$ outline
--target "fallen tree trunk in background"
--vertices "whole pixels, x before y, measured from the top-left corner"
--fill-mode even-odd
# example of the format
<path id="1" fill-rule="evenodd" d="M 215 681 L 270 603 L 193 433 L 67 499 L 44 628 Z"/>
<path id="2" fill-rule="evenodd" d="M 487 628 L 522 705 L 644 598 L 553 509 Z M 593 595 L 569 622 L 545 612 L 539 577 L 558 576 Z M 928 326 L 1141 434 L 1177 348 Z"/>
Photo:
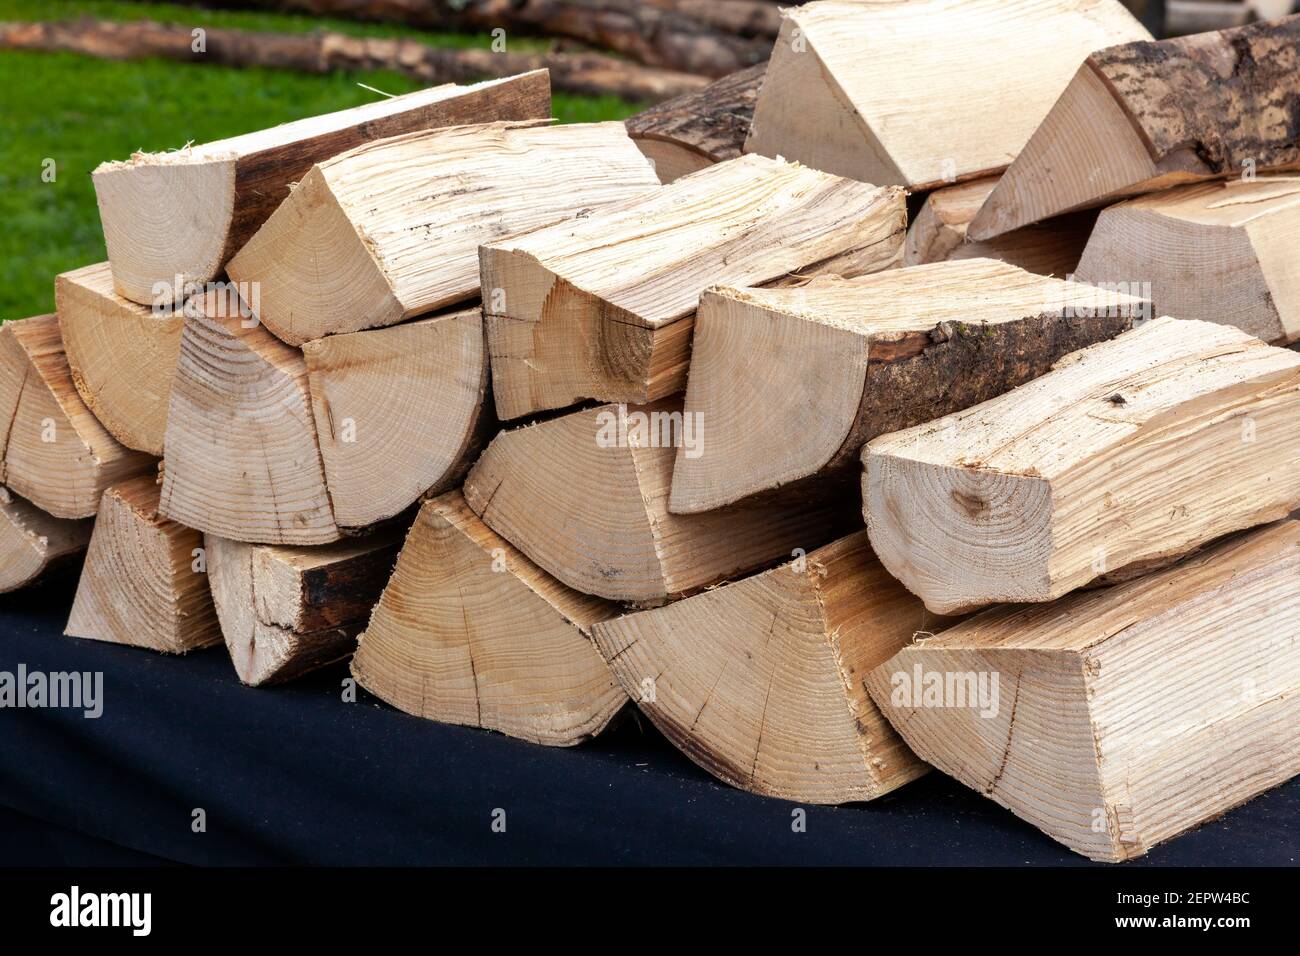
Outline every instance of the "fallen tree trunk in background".
<path id="1" fill-rule="evenodd" d="M 705 424 L 707 438 L 700 455 L 689 456 L 679 449 L 673 474 L 670 510 L 677 514 L 705 512 L 764 491 L 837 494 L 840 484 L 854 480 L 862 445 L 876 436 L 933 420 L 987 400 L 1044 373 L 1065 354 L 1122 333 L 1144 309 L 1140 300 L 1078 283 L 1046 278 L 989 259 L 888 271 L 857 279 L 819 278 L 801 287 L 769 290 L 716 287 L 703 294 L 697 316 L 685 413 Z M 816 490 L 808 486 L 812 479 L 828 484 Z"/>
<path id="2" fill-rule="evenodd" d="M 147 648 L 161 652 L 181 654 L 220 642 L 221 636 L 207 581 L 200 562 L 201 534 L 158 515 L 159 488 L 152 475 L 144 475 L 111 487 L 103 494 L 82 573 L 65 633 L 69 636 Z"/>
<path id="3" fill-rule="evenodd" d="M 1232 180 L 1179 187 L 1120 203 L 1103 210 L 1076 271 L 1080 281 L 1149 282 L 1154 314 L 1230 324 L 1272 344 L 1288 344 L 1300 340 L 1300 270 L 1294 268 L 1296 249 L 1300 247 L 1300 177 L 1263 177 L 1250 181 Z"/>
<path id="4" fill-rule="evenodd" d="M 1017 159 L 1006 172 L 968 228 L 969 235 L 982 241 L 1072 210 L 1105 205 L 1119 199 L 1186 182 L 1300 168 L 1300 146 L 1293 118 L 1300 113 L 1300 70 L 1295 69 L 1295 50 L 1300 41 L 1300 15 L 1229 30 L 1155 42 L 1127 43 L 1090 55 Z"/>
<path id="5" fill-rule="evenodd" d="M 1164 317 L 1063 359 L 1053 371 L 1004 395 L 941 420 L 874 439 L 864 451 L 863 502 L 872 544 L 882 563 L 936 613 L 951 613 L 997 602 L 1047 602 L 1100 578 L 1118 579 L 1164 564 L 1224 534 L 1281 518 L 1300 505 L 1300 429 L 1300 354 L 1269 346 L 1233 327 Z"/>
<path id="6" fill-rule="evenodd" d="M 588 635 L 593 625 L 618 613 L 618 605 L 572 591 L 545 573 L 484 524 L 465 503 L 458 491 L 424 504 L 352 662 L 352 673 L 363 687 L 399 709 L 422 718 L 494 730 L 538 744 L 569 747 L 599 733 L 628 700 Z"/>
<path id="7" fill-rule="evenodd" d="M 101 494 L 108 486 L 154 469 L 155 459 L 120 445 L 86 406 L 73 383 L 55 314 L 5 322 L 0 328 L 0 419 L 9 423 L 0 440 L 0 481 L 41 509 L 59 518 L 84 518 L 96 514 Z"/>
<path id="8" fill-rule="evenodd" d="M 718 162 L 739 157 L 752 121 L 754 106 L 766 69 L 765 62 L 722 78 L 701 91 L 681 96 L 652 107 L 625 120 L 629 134 L 654 165 L 660 180 L 664 184 Z"/>
<path id="9" fill-rule="evenodd" d="M 496 409 L 503 421 L 585 400 L 642 403 L 679 392 L 685 385 L 694 312 L 703 289 L 717 283 L 753 285 L 825 271 L 858 276 L 897 265 L 907 225 L 903 192 L 895 187 L 880 188 L 759 156 L 746 156 L 711 167 L 640 198 L 566 222 L 481 246 L 480 261 Z"/>
<path id="10" fill-rule="evenodd" d="M 208 573 L 221 631 L 241 682 L 255 686 L 286 681 L 347 657 L 354 651 L 356 635 L 363 629 L 390 575 L 403 539 L 400 528 L 387 528 L 367 537 L 319 547 L 301 548 L 245 544 L 211 535 L 204 536 Z"/>
<path id="11" fill-rule="evenodd" d="M 674 744 L 699 765 L 728 784 L 756 793 L 799 802 L 832 804 L 874 799 L 924 774 L 928 768 L 911 754 L 867 695 L 862 678 L 921 633 L 940 629 L 948 622 L 932 615 L 880 566 L 861 531 L 772 570 L 662 607 L 596 624 L 595 640 L 627 693 Z"/>
<path id="12" fill-rule="evenodd" d="M 4 487 L 0 485 L 0 593 L 7 593 L 34 584 L 46 576 L 71 567 L 85 551 L 90 541 L 93 523 L 91 519 L 70 520 L 53 517 Z"/>
<path id="13" fill-rule="evenodd" d="M 1300 628 L 1300 523 L 1287 521 L 1224 541 L 1192 560 L 1117 587 L 1071 595 L 1051 605 L 992 609 L 901 651 L 866 677 L 872 698 L 919 757 L 1020 816 L 1078 853 L 1106 862 L 1130 859 L 1300 773 L 1300 660 L 1293 641 Z"/>
<path id="14" fill-rule="evenodd" d="M 258 317 L 280 340 L 296 345 L 331 334 L 387 325 L 479 297 L 479 244 L 561 221 L 604 205 L 659 191 L 657 175 L 618 122 L 555 126 L 488 124 L 423 131 L 370 143 L 313 166 L 227 266 L 230 278 L 259 291 Z"/>

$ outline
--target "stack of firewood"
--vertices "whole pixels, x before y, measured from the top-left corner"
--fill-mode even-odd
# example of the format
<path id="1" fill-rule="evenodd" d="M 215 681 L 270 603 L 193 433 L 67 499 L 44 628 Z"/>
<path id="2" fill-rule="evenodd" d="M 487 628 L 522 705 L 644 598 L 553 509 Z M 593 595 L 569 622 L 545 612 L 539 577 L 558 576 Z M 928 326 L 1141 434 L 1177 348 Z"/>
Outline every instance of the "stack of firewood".
<path id="1" fill-rule="evenodd" d="M 101 165 L 94 177 L 110 260 L 57 277 L 58 312 L 0 328 L 0 392 L 9 420 L 1 455 L 0 587 L 17 588 L 89 546 L 67 633 L 178 653 L 223 641 L 246 684 L 278 682 L 352 655 L 351 674 L 374 694 L 409 713 L 564 747 L 597 734 L 631 701 L 694 761 L 734 787 L 806 803 L 871 800 L 938 766 L 1093 859 L 1126 860 L 1300 772 L 1300 521 L 1300 363 L 1300 265 L 1300 141 L 1300 17 L 1158 43 L 1115 1 L 918 0 L 907 4 L 814 3 L 787 12 L 771 64 L 623 123 L 552 126 L 546 73 L 434 89 L 219 142 Z"/>

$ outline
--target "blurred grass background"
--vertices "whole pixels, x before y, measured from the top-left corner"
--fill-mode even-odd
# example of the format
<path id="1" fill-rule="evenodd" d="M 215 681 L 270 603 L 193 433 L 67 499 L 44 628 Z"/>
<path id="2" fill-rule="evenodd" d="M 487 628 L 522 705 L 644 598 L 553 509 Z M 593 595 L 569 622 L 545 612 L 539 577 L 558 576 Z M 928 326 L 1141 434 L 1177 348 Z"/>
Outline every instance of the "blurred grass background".
<path id="1" fill-rule="evenodd" d="M 410 92 L 421 85 L 400 75 L 386 72 L 342 73 L 320 76 L 265 69 L 241 69 L 160 61 L 114 62 L 71 54 L 4 51 L 0 53 L 0 216 L 6 227 L 0 234 L 0 321 L 53 311 L 53 277 L 58 273 L 106 258 L 90 173 L 101 161 L 125 159 L 136 150 L 159 151 L 219 139 L 315 114 L 353 107 L 379 98 L 358 83 L 392 94 Z M 322 29 L 363 36 L 400 36 L 446 47 L 489 47 L 488 35 L 432 33 L 406 27 L 257 12 L 200 10 L 184 5 L 72 0 L 0 0 L 0 21 L 51 20 L 88 16 L 110 20 L 147 19 L 188 25 L 288 32 Z M 552 112 L 563 123 L 625 118 L 641 107 L 614 97 L 587 97 L 555 94 Z M 544 49 L 546 40 L 510 39 L 513 50 Z M 45 159 L 54 160 L 55 181 L 42 181 Z"/>

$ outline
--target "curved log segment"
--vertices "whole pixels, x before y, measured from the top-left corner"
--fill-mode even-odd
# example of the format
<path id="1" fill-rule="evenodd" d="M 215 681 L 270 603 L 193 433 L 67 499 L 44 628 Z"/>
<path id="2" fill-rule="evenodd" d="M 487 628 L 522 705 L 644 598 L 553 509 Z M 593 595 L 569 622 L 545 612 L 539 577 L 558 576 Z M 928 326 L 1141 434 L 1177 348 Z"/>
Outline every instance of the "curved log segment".
<path id="1" fill-rule="evenodd" d="M 0 593 L 7 593 L 37 583 L 45 577 L 72 566 L 86 550 L 90 540 L 93 523 L 91 519 L 70 520 L 53 517 L 4 487 L 0 485 Z"/>

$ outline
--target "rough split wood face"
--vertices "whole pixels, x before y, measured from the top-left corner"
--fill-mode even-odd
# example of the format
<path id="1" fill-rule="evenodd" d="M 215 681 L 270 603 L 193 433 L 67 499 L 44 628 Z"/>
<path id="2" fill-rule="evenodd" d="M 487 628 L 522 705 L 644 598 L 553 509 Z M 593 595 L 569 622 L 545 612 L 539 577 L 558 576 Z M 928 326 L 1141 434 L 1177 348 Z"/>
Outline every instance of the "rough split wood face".
<path id="1" fill-rule="evenodd" d="M 28 586 L 49 575 L 72 566 L 88 546 L 93 523 L 91 519 L 70 520 L 53 517 L 4 487 L 0 485 L 0 593 L 6 593 Z"/>
<path id="2" fill-rule="evenodd" d="M 481 247 L 481 277 L 497 414 L 505 420 L 590 399 L 644 404 L 684 388 L 694 313 L 703 290 L 714 284 L 762 285 L 799 273 L 833 272 L 856 276 L 892 267 L 898 263 L 907 223 L 902 190 L 870 186 L 765 157 L 749 156 L 713 165 L 639 199 L 596 211 L 587 216 Z"/>
<path id="3" fill-rule="evenodd" d="M 1096 206 L 1186 182 L 1300 168 L 1300 15 L 1218 32 L 1153 42 L 1128 43 L 1091 54 L 969 226 L 968 235 L 985 240 L 1068 211 Z"/>
<path id="4" fill-rule="evenodd" d="M 669 509 L 676 514 L 704 512 L 755 494 L 783 488 L 809 494 L 809 478 L 849 483 L 862 445 L 878 435 L 927 422 L 991 398 L 1046 372 L 1065 354 L 1119 334 L 1144 314 L 1146 304 L 1135 297 L 1029 273 L 1004 263 L 981 259 L 894 270 L 856 279 L 818 278 L 803 286 L 777 289 L 714 288 L 704 294 L 697 317 L 685 411 L 699 420 L 707 437 L 702 453 L 692 456 L 678 450 Z"/>
<path id="5" fill-rule="evenodd" d="M 1232 538 L 1176 566 L 1116 587 L 1073 594 L 1051 605 L 994 608 L 901 651 L 866 678 L 872 698 L 918 756 L 1020 816 L 1075 851 L 1097 860 L 1118 861 L 1142 855 L 1153 845 L 1205 822 L 1300 773 L 1300 656 L 1295 652 L 1300 623 L 1300 522 L 1288 521 Z"/>
<path id="6" fill-rule="evenodd" d="M 1150 39 L 1150 34 L 1115 0 L 917 0 L 905 3 L 814 2 L 787 10 L 758 101 L 746 151 L 785 158 L 865 182 L 902 185 L 917 190 L 1000 172 L 1015 158 L 1086 56 L 1114 44 Z"/>
<path id="7" fill-rule="evenodd" d="M 1154 313 L 1232 325 L 1278 346 L 1300 340 L 1300 268 L 1295 251 L 1300 248 L 1300 177 L 1262 177 L 1249 181 L 1231 180 L 1178 187 L 1123 202 L 1102 211 L 1075 276 L 1085 282 L 1149 283 Z"/>
<path id="8" fill-rule="evenodd" d="M 538 744 L 570 747 L 600 732 L 628 700 L 589 637 L 593 625 L 618 613 L 618 605 L 567 589 L 482 523 L 456 491 L 424 504 L 351 665 L 359 684 L 401 710 L 428 719 L 495 730 Z"/>
<path id="9" fill-rule="evenodd" d="M 1300 503 L 1300 354 L 1271 346 L 1228 326 L 1162 317 L 1113 339 L 1065 357 L 1052 372 L 1001 396 L 941 420 L 875 439 L 864 450 L 863 501 L 871 542 L 883 564 L 935 612 L 948 613 L 996 602 L 1047 602 L 1099 578 L 1131 576 L 1186 553 L 1224 534 L 1284 517 Z"/>
<path id="10" fill-rule="evenodd" d="M 174 152 L 135 154 L 129 161 L 106 163 L 94 170 L 93 177 L 117 293 L 140 304 L 174 304 L 178 283 L 203 283 L 218 277 L 228 260 L 260 226 L 313 164 L 369 141 L 412 131 L 475 122 L 543 119 L 550 115 L 549 77 L 545 70 L 467 86 L 445 85 Z"/>
<path id="11" fill-rule="evenodd" d="M 611 203 L 659 190 L 655 171 L 618 122 L 558 126 L 496 123 L 418 132 L 370 143 L 312 167 L 277 210 L 229 263 L 228 274 L 239 283 L 258 283 L 258 317 L 282 340 L 295 345 L 327 335 L 389 325 L 479 296 L 478 245 L 562 220 Z"/>
<path id="12" fill-rule="evenodd" d="M 662 732 L 699 765 L 728 784 L 753 792 L 801 802 L 824 804 L 874 799 L 923 774 L 928 768 L 909 752 L 869 699 L 862 678 L 920 633 L 935 630 L 949 622 L 926 613 L 923 605 L 883 570 L 872 554 L 864 532 L 857 532 L 780 567 L 662 607 L 596 624 L 595 640 L 625 689 Z"/>

